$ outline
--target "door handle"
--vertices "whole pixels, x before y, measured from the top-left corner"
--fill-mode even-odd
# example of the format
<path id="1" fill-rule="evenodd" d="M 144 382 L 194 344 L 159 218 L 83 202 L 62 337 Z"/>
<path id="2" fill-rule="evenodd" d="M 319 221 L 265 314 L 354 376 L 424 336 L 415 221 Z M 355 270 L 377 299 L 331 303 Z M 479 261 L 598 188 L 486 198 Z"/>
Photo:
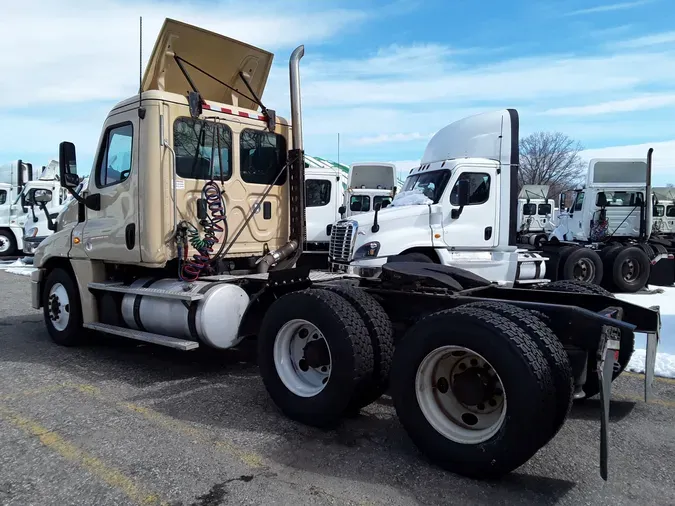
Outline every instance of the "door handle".
<path id="1" fill-rule="evenodd" d="M 492 227 L 490 226 L 488 227 L 486 227 L 484 231 L 484 238 L 485 240 L 489 240 L 491 238 L 492 234 Z"/>
<path id="2" fill-rule="evenodd" d="M 130 250 L 134 249 L 135 243 L 135 223 L 130 223 L 132 224 L 128 224 L 125 230 L 125 240 L 127 249 Z"/>

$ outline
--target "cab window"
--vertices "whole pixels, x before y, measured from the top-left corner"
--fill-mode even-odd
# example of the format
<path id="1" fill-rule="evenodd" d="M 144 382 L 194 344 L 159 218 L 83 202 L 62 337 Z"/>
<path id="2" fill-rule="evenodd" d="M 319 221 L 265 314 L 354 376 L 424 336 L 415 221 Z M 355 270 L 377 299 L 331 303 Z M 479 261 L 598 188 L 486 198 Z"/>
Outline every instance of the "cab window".
<path id="1" fill-rule="evenodd" d="M 382 208 L 384 208 L 390 205 L 392 201 L 392 198 L 388 196 L 375 196 L 373 199 L 373 205 L 374 209 L 379 203 Z"/>
<path id="2" fill-rule="evenodd" d="M 668 206 L 666 210 L 666 216 L 669 217 L 675 217 L 675 206 L 671 206 Z"/>
<path id="3" fill-rule="evenodd" d="M 270 185 L 270 184 L 283 185 L 286 180 L 286 170 L 280 175 L 286 164 L 286 142 L 283 136 L 270 132 L 248 129 L 244 129 L 240 135 L 240 168 L 242 180 L 247 183 Z"/>
<path id="4" fill-rule="evenodd" d="M 306 192 L 306 207 L 320 207 L 325 206 L 330 202 L 331 190 L 331 180 L 308 179 L 305 184 Z"/>
<path id="5" fill-rule="evenodd" d="M 350 200 L 350 210 L 356 212 L 368 212 L 370 209 L 370 197 L 366 195 L 358 195 L 356 196 L 352 196 Z"/>
<path id="6" fill-rule="evenodd" d="M 232 173 L 232 130 L 226 125 L 208 121 L 202 121 L 184 117 L 177 119 L 174 123 L 174 149 L 176 153 L 176 172 L 179 177 L 186 179 L 208 180 L 212 178 L 216 180 L 229 180 Z"/>
<path id="7" fill-rule="evenodd" d="M 0 190 L 0 205 L 2 205 L 6 203 L 7 199 L 7 191 L 5 190 Z"/>
<path id="8" fill-rule="evenodd" d="M 551 213 L 552 208 L 551 204 L 539 204 L 538 209 L 538 214 L 543 216 Z"/>
<path id="9" fill-rule="evenodd" d="M 101 188 L 114 185 L 125 181 L 130 175 L 132 164 L 133 136 L 133 127 L 131 123 L 127 123 L 111 127 L 107 131 L 102 145 L 104 148 L 100 150 L 96 171 L 96 187 Z"/>
<path id="10" fill-rule="evenodd" d="M 665 213 L 665 206 L 663 205 L 656 205 L 653 207 L 653 211 L 654 217 L 663 217 Z"/>
<path id="11" fill-rule="evenodd" d="M 573 211 L 581 211 L 583 206 L 584 194 L 584 192 L 578 192 L 576 196 L 575 202 L 573 207 Z"/>
<path id="12" fill-rule="evenodd" d="M 483 173 L 479 173 L 463 172 L 459 177 L 452 190 L 450 197 L 450 203 L 453 205 L 458 205 L 458 182 L 462 180 L 469 180 L 469 200 L 467 205 L 479 205 L 485 203 L 489 199 L 490 189 L 490 178 L 489 174 Z"/>
<path id="13" fill-rule="evenodd" d="M 535 214 L 536 214 L 536 204 L 534 204 L 530 203 L 530 204 L 527 203 L 523 205 L 523 214 L 527 216 L 531 216 Z"/>

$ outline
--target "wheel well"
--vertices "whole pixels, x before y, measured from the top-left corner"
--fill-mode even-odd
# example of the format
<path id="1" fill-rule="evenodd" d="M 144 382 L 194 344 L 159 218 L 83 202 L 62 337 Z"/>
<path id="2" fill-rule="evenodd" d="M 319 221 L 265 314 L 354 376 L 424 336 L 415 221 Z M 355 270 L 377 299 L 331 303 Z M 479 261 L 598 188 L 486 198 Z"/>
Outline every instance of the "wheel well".
<path id="1" fill-rule="evenodd" d="M 69 260 L 67 258 L 57 257 L 53 257 L 48 259 L 42 268 L 45 272 L 45 275 L 40 283 L 40 290 L 39 299 L 41 304 L 42 298 L 42 292 L 44 288 L 45 280 L 49 273 L 55 269 L 60 268 L 68 272 L 72 279 L 75 281 L 75 275 Z"/>
<path id="2" fill-rule="evenodd" d="M 440 259 L 439 259 L 438 255 L 434 249 L 430 247 L 414 247 L 403 251 L 398 255 L 403 255 L 411 253 L 419 253 L 423 254 L 427 256 L 435 263 L 440 263 Z"/>

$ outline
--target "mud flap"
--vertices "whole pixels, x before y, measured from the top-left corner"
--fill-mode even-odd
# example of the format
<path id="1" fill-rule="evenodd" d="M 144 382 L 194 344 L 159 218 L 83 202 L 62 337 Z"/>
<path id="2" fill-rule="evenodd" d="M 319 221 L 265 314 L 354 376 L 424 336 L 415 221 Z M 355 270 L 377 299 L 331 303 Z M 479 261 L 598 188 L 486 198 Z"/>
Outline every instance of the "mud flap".
<path id="1" fill-rule="evenodd" d="M 617 359 L 620 348 L 620 331 L 616 327 L 603 326 L 601 339 L 597 357 L 597 371 L 600 388 L 600 396 L 602 408 L 601 423 L 600 466 L 600 473 L 603 480 L 607 481 L 608 477 L 608 457 L 609 435 L 609 417 L 611 390 L 614 364 Z"/>
<path id="2" fill-rule="evenodd" d="M 653 385 L 655 374 L 655 366 L 657 349 L 660 339 L 661 319 L 659 310 L 659 306 L 652 306 L 650 309 L 656 310 L 658 315 L 658 323 L 656 332 L 651 332 L 646 334 L 645 380 L 645 389 L 644 394 L 645 398 L 645 402 L 649 402 L 653 397 Z"/>

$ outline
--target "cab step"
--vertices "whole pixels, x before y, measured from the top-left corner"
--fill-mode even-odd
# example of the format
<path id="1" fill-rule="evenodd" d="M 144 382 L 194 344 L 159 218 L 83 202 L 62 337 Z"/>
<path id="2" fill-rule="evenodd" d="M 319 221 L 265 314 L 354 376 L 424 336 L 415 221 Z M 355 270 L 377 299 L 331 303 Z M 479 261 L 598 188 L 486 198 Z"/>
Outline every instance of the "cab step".
<path id="1" fill-rule="evenodd" d="M 85 328 L 100 332 L 119 336 L 155 344 L 185 351 L 193 350 L 199 347 L 199 343 L 195 342 L 157 334 L 101 323 L 88 323 L 83 325 Z"/>
<path id="2" fill-rule="evenodd" d="M 93 282 L 88 284 L 88 288 L 92 290 L 96 290 L 146 296 L 168 299 L 173 299 L 187 301 L 196 301 L 204 298 L 204 294 L 196 293 L 188 291 L 180 291 L 182 292 L 153 288 L 131 287 L 120 282 Z"/>

